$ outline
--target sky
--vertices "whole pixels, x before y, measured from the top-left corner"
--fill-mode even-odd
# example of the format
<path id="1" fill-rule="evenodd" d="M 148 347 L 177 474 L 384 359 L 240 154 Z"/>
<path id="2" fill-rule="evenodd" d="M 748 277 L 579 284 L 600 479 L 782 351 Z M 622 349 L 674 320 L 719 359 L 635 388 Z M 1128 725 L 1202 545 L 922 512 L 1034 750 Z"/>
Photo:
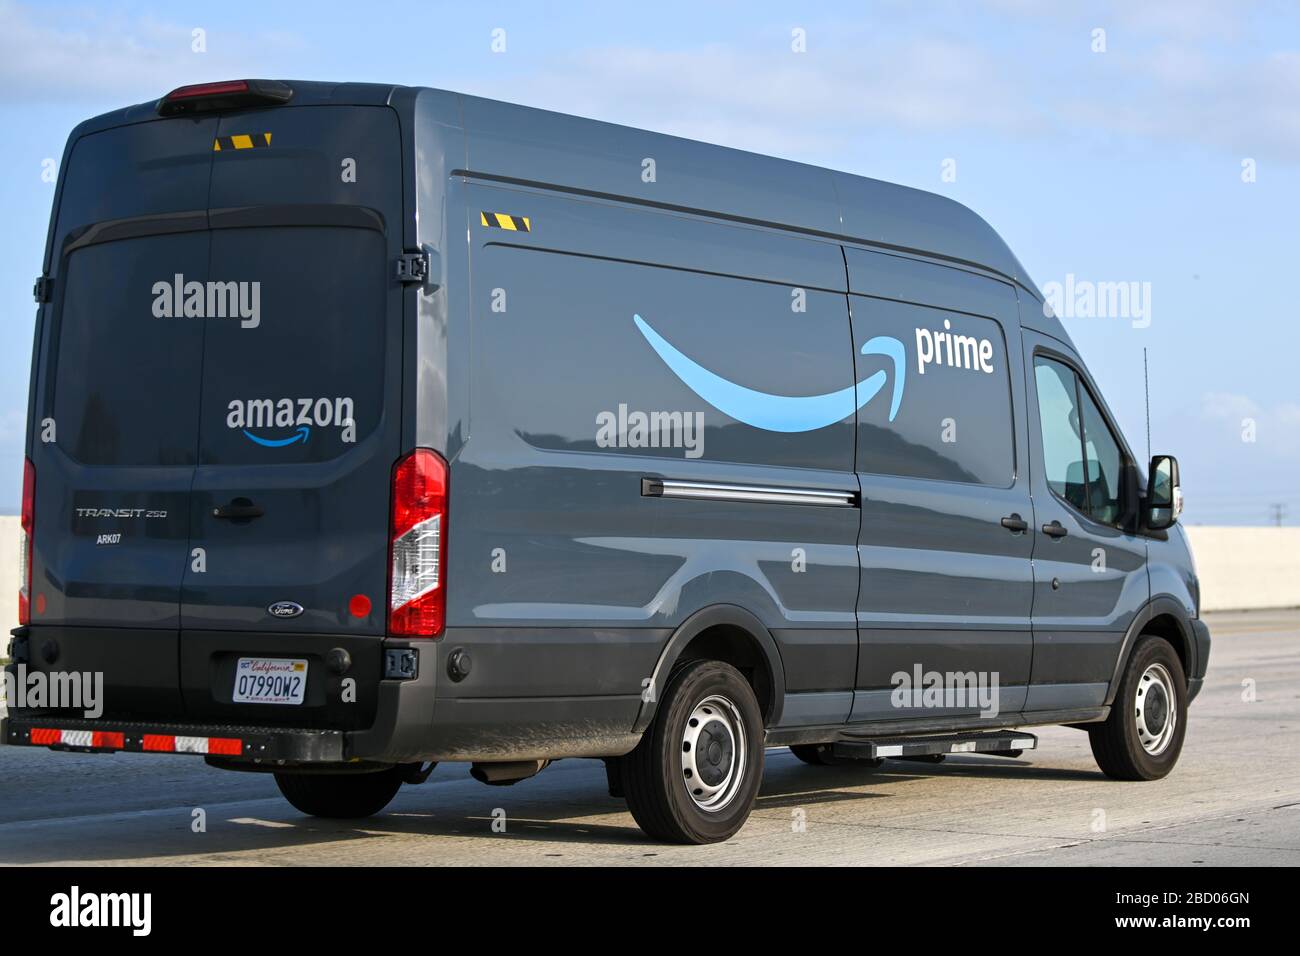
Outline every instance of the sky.
<path id="1" fill-rule="evenodd" d="M 1143 350 L 1149 367 L 1152 452 L 1178 455 L 1191 524 L 1255 524 L 1300 522 L 1300 314 L 1292 288 L 1300 268 L 1300 4 L 1283 2 L 964 2 L 786 3 L 746 2 L 385 4 L 309 3 L 0 2 L 0 315 L 0 512 L 17 510 L 34 311 L 30 288 L 40 268 L 54 186 L 48 179 L 71 129 L 85 117 L 157 97 L 184 83 L 244 77 L 388 82 L 451 89 L 776 155 L 941 193 L 972 207 L 999 231 L 1040 287 L 1089 291 L 1101 283 L 1126 283 L 1142 307 L 1091 315 L 1081 299 L 1062 302 L 1066 325 L 1138 456 L 1146 456 Z"/>

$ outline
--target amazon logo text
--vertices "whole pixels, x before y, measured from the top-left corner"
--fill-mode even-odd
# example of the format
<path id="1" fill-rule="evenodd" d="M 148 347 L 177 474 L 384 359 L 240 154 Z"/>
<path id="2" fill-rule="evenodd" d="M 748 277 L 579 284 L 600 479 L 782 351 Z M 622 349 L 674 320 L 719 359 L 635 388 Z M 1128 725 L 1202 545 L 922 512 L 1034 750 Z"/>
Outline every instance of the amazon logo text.
<path id="1" fill-rule="evenodd" d="M 313 428 L 337 427 L 341 430 L 341 440 L 348 443 L 355 441 L 356 433 L 353 399 L 347 397 L 329 398 L 234 399 L 228 403 L 227 428 L 239 430 L 251 441 L 265 447 L 281 447 L 298 443 L 307 444 Z M 269 430 L 282 431 L 292 429 L 291 433 L 268 437 L 254 432 Z"/>

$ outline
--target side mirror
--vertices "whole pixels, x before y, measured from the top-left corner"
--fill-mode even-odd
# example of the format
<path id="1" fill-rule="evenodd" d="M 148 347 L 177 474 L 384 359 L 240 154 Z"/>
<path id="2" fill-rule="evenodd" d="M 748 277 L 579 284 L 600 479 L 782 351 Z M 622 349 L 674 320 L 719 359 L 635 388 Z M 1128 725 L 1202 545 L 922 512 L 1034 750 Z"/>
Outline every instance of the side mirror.
<path id="1" fill-rule="evenodd" d="M 1146 500 L 1144 504 L 1144 523 L 1149 530 L 1163 530 L 1173 525 L 1182 511 L 1183 502 L 1177 460 L 1173 456 L 1157 455 L 1151 459 Z"/>

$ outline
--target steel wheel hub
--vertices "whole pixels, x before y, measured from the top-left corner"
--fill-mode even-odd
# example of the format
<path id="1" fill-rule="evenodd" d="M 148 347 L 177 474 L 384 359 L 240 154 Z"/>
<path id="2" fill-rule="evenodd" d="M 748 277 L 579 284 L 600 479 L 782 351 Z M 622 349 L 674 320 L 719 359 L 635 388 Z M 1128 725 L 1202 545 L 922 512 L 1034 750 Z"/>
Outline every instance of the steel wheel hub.
<path id="1" fill-rule="evenodd" d="M 1135 721 L 1139 740 L 1144 750 L 1152 756 L 1157 756 L 1166 750 L 1175 733 L 1177 721 L 1176 704 L 1177 699 L 1171 676 L 1163 664 L 1153 663 L 1145 670 L 1138 682 L 1135 700 Z"/>
<path id="2" fill-rule="evenodd" d="M 725 697 L 714 695 L 703 700 L 694 708 L 686 722 L 681 741 L 682 778 L 687 791 L 698 808 L 715 813 L 728 805 L 737 793 L 744 778 L 747 748 L 743 721 L 736 706 Z"/>

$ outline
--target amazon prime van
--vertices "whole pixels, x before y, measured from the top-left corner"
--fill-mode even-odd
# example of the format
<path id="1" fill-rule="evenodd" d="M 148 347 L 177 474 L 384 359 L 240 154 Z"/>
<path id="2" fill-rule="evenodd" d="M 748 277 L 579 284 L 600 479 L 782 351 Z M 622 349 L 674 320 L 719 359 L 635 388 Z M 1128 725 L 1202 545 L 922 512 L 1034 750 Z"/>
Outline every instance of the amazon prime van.
<path id="1" fill-rule="evenodd" d="M 1177 517 L 1181 504 L 1174 458 L 1136 459 L 1070 338 L 997 233 L 949 199 L 855 176 L 617 126 L 425 88 L 237 80 L 188 88 L 81 124 L 65 148 L 40 280 L 24 477 L 21 619 L 13 633 L 5 743 L 69 750 L 198 754 L 218 769 L 270 772 L 295 808 L 324 817 L 365 817 L 443 761 L 465 761 L 485 784 L 514 784 L 561 758 L 603 759 L 610 789 L 652 837 L 685 843 L 724 840 L 743 826 L 759 789 L 767 750 L 784 746 L 809 765 L 933 759 L 967 751 L 1015 757 L 1037 742 L 1025 728 L 1062 723 L 1088 732 L 1101 772 L 1121 780 L 1162 778 L 1176 764 L 1210 649 L 1191 556 Z M 102 682 L 97 706 L 58 697 L 59 674 Z"/>

